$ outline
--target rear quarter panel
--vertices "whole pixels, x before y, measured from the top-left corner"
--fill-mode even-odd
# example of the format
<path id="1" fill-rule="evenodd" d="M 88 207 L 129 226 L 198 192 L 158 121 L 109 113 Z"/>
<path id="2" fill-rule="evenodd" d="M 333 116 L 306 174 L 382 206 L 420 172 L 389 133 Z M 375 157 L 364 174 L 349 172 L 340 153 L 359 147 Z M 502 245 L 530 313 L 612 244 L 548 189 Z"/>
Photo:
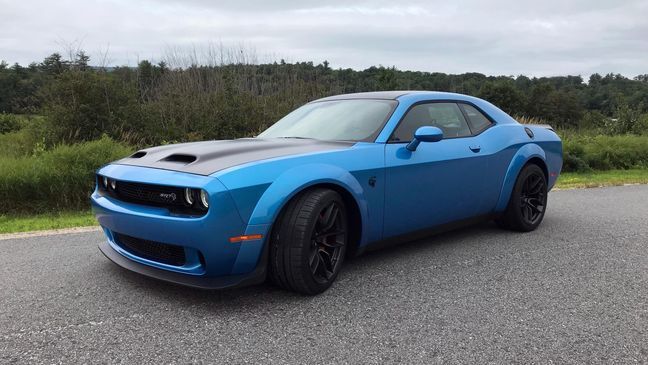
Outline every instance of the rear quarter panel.
<path id="1" fill-rule="evenodd" d="M 562 144 L 559 137 L 553 131 L 539 127 L 528 127 L 533 130 L 534 137 L 529 137 L 525 131 L 525 126 L 518 123 L 507 125 L 505 130 L 499 138 L 503 138 L 508 141 L 509 146 L 505 150 L 506 152 L 501 154 L 501 158 L 495 160 L 494 163 L 497 167 L 498 171 L 504 171 L 501 176 L 503 177 L 501 188 L 497 204 L 495 208 L 495 212 L 501 212 L 505 210 L 507 205 L 517 177 L 524 166 L 532 159 L 536 158 L 542 160 L 546 165 L 548 177 L 548 186 L 550 190 L 555 183 L 559 175 L 562 164 Z"/>

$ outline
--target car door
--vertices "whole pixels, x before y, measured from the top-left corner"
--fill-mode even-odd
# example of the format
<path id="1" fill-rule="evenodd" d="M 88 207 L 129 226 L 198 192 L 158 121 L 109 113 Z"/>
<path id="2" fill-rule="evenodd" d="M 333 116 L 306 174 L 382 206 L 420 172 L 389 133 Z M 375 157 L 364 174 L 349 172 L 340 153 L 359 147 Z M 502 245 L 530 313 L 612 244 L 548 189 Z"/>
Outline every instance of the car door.
<path id="1" fill-rule="evenodd" d="M 495 137 L 498 133 L 497 129 L 489 129 L 496 124 L 483 112 L 471 104 L 465 103 L 458 103 L 469 125 L 473 135 L 471 145 L 480 147 L 479 153 L 476 157 L 479 164 L 478 168 L 484 172 L 481 176 L 479 183 L 479 199 L 476 203 L 476 215 L 483 215 L 492 213 L 498 201 L 503 181 L 510 162 L 510 157 L 514 152 L 511 150 L 507 151 L 508 141 L 505 139 Z"/>
<path id="2" fill-rule="evenodd" d="M 387 238 L 434 227 L 443 224 L 471 217 L 480 213 L 481 205 L 480 189 L 483 185 L 487 169 L 480 157 L 481 148 L 479 136 L 473 136 L 464 114 L 456 102 L 428 102 L 414 105 L 405 115 L 393 133 L 385 147 L 386 180 L 385 193 L 384 228 L 383 237 Z M 413 137 L 415 130 L 422 126 L 436 126 L 444 132 L 444 138 L 437 142 L 422 142 L 415 151 L 410 151 L 405 147 Z"/>

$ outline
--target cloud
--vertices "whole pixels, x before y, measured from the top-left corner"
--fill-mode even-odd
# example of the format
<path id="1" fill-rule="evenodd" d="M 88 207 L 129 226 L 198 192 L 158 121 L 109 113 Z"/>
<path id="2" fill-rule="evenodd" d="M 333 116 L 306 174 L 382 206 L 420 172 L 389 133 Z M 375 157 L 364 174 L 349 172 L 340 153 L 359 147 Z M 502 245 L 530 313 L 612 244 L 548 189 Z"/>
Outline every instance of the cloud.
<path id="1" fill-rule="evenodd" d="M 477 71 L 488 74 L 535 75 L 583 74 L 617 72 L 630 76 L 648 72 L 645 56 L 648 52 L 648 3 L 644 1 L 549 0 L 531 3 L 509 0 L 445 2 L 437 1 L 327 1 L 258 1 L 218 2 L 206 0 L 151 0 L 136 2 L 125 0 L 84 1 L 78 0 L 16 2 L 0 0 L 0 59 L 24 64 L 36 61 L 61 48 L 61 40 L 79 40 L 94 59 L 109 47 L 112 64 L 135 64 L 138 59 L 161 59 L 168 49 L 195 50 L 209 54 L 209 44 L 242 45 L 256 49 L 261 61 L 283 58 L 292 61 L 329 61 L 332 67 L 361 69 L 380 64 L 404 69 L 456 73 Z"/>
<path id="2" fill-rule="evenodd" d="M 307 8 L 296 9 L 294 13 L 301 14 L 316 14 L 320 15 L 325 14 L 350 14 L 362 16 L 365 15 L 386 15 L 397 16 L 420 15 L 425 15 L 430 14 L 428 10 L 419 6 L 403 6 L 405 7 L 398 6 L 380 7 L 358 6 L 340 6 L 336 7 L 332 6 L 325 6 L 327 7 Z"/>

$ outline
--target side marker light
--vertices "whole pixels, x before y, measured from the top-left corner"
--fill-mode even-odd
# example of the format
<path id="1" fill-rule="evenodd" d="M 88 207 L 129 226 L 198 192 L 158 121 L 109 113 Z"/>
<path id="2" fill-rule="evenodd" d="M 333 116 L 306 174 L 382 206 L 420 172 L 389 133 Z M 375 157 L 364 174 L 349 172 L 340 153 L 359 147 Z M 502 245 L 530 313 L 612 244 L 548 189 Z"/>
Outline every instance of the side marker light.
<path id="1" fill-rule="evenodd" d="M 252 235 L 244 235 L 232 237 L 229 238 L 229 242 L 232 243 L 236 243 L 246 241 L 254 240 L 258 240 L 264 237 L 260 234 L 254 234 Z"/>

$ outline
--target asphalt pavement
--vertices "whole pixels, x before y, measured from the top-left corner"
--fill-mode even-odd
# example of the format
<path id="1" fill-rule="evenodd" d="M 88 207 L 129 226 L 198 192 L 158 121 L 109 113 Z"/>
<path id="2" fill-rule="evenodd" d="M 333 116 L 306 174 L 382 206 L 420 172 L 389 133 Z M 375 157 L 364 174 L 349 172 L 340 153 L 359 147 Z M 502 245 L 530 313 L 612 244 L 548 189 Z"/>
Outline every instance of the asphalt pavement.
<path id="1" fill-rule="evenodd" d="M 226 291 L 203 291 L 175 286 L 127 272 L 108 261 L 96 247 L 103 239 L 101 232 L 91 232 L 0 240 L 0 363 L 381 363 L 648 363 L 648 185 L 551 192 L 545 222 L 534 232 L 524 234 L 502 231 L 491 222 L 440 235 L 424 240 L 374 252 L 348 262 L 333 288 L 318 297 L 304 297 L 266 285 Z"/>

